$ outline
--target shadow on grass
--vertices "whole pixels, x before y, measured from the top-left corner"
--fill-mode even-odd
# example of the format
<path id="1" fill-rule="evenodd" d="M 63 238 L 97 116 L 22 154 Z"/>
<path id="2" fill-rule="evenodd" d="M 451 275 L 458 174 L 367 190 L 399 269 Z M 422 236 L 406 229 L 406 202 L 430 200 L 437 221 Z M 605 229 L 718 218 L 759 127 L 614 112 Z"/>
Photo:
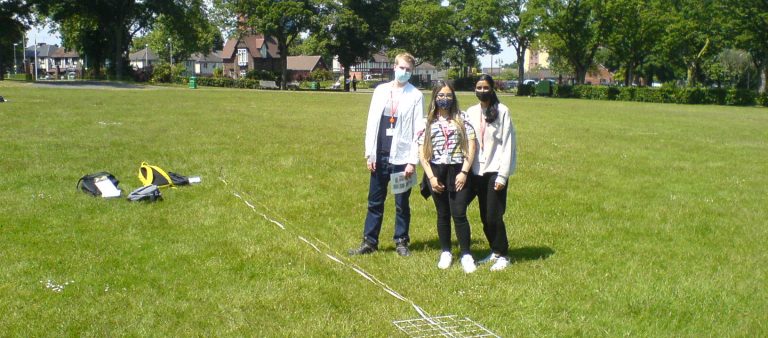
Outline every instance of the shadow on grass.
<path id="1" fill-rule="evenodd" d="M 554 254 L 554 250 L 548 247 L 529 247 L 510 249 L 508 254 L 512 262 L 519 262 L 535 260 L 543 260 Z"/>

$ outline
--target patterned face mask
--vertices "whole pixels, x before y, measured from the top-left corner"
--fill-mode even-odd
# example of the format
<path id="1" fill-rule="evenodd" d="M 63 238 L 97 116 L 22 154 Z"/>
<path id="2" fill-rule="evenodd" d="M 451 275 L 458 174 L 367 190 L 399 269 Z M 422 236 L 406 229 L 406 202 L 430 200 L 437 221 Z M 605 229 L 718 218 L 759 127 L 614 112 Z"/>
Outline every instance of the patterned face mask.
<path id="1" fill-rule="evenodd" d="M 441 109 L 449 109 L 451 106 L 453 102 L 453 100 L 449 98 L 441 98 L 443 99 L 438 98 L 435 102 L 436 102 L 436 106 Z"/>

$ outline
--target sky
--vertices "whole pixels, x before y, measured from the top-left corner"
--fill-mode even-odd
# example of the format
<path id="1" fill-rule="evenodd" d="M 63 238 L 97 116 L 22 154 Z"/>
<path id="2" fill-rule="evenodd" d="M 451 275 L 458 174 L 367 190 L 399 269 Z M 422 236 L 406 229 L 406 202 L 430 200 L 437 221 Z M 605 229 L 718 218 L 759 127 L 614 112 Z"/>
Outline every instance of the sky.
<path id="1" fill-rule="evenodd" d="M 480 60 L 483 68 L 498 67 L 498 60 L 501 59 L 504 64 L 510 64 L 516 60 L 514 49 L 509 45 L 505 39 L 501 41 L 502 50 L 500 54 L 482 56 Z M 26 46 L 31 46 L 35 41 L 35 37 L 37 37 L 37 42 L 39 43 L 56 44 L 61 45 L 60 39 L 57 33 L 52 34 L 48 32 L 49 28 L 47 27 L 34 27 L 27 32 L 27 41 Z"/>

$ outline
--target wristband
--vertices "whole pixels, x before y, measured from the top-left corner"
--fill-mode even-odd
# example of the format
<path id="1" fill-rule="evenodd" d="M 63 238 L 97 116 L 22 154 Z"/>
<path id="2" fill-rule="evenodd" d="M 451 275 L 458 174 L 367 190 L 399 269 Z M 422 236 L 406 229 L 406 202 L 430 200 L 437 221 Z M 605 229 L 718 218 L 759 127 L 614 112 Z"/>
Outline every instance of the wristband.
<path id="1" fill-rule="evenodd" d="M 469 171 L 465 171 L 463 170 L 460 172 L 468 176 L 469 173 L 467 172 Z"/>

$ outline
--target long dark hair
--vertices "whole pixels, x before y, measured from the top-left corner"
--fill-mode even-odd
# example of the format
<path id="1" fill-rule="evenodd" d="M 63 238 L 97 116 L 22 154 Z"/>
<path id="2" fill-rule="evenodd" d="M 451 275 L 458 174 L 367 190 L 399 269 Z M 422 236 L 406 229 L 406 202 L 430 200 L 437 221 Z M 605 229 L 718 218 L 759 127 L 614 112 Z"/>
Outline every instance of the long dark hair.
<path id="1" fill-rule="evenodd" d="M 486 74 L 481 74 L 476 83 L 482 81 L 486 81 L 490 87 L 490 91 L 491 95 L 488 107 L 483 111 L 483 115 L 487 123 L 491 123 L 495 121 L 498 117 L 498 105 L 500 102 L 496 94 L 496 90 L 495 83 L 493 79 L 490 75 Z"/>

